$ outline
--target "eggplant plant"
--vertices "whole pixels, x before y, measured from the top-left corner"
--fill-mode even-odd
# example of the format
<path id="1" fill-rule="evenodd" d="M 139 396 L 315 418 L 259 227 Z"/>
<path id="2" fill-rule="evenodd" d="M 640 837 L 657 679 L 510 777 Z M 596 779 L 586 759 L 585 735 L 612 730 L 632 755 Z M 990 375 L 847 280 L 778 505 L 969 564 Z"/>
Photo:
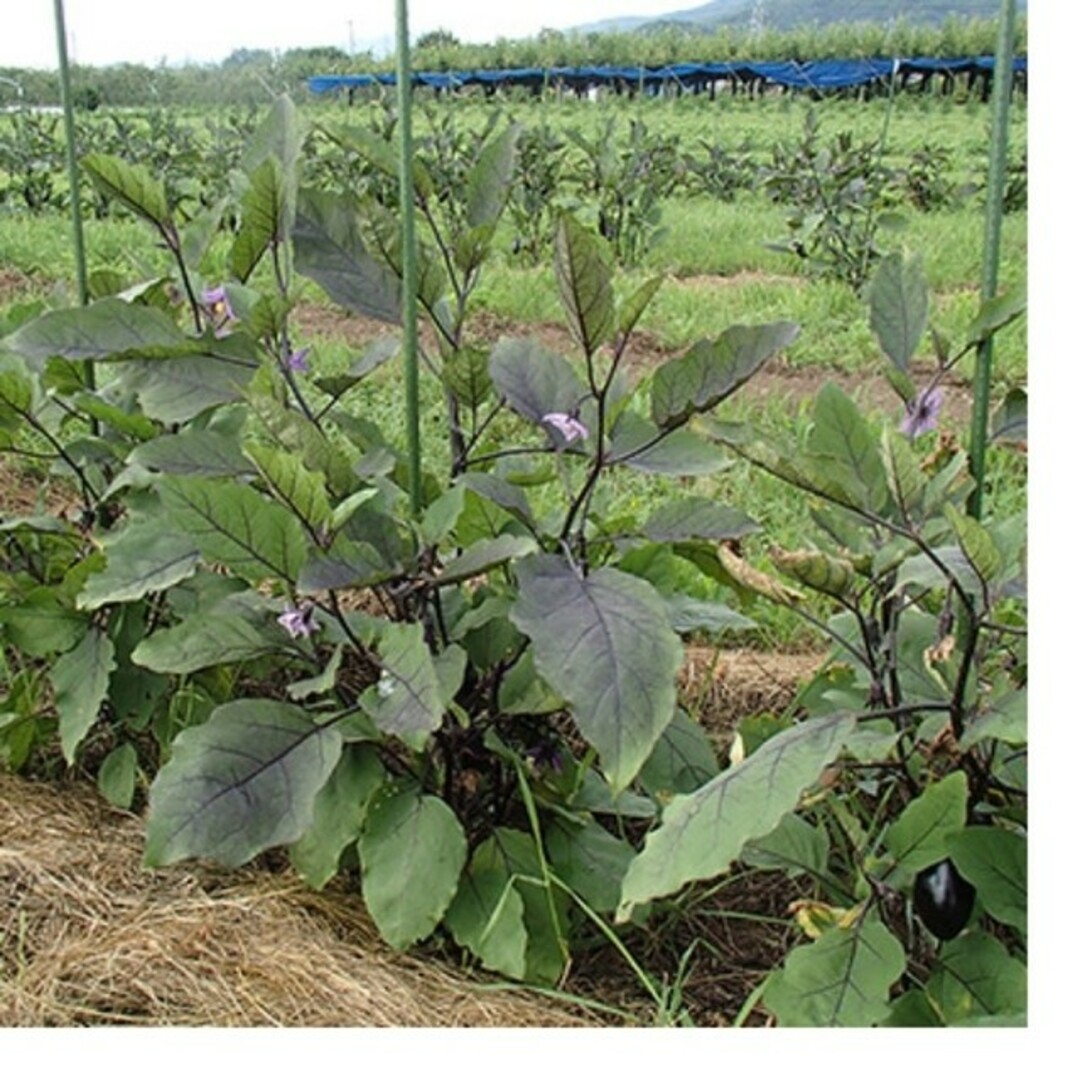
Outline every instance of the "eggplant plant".
<path id="1" fill-rule="evenodd" d="M 392 209 L 375 197 L 305 185 L 305 133 L 291 101 L 280 98 L 243 153 L 227 282 L 203 276 L 221 206 L 181 223 L 159 177 L 118 157 L 97 153 L 83 164 L 98 190 L 144 220 L 174 259 L 175 271 L 73 310 L 19 310 L 0 341 L 0 452 L 46 464 L 68 484 L 68 506 L 0 518 L 0 642 L 9 676 L 0 706 L 0 755 L 15 768 L 57 743 L 64 762 L 96 770 L 103 795 L 122 806 L 147 798 L 147 864 L 206 858 L 236 867 L 276 847 L 313 889 L 352 874 L 380 934 L 398 949 L 438 936 L 493 972 L 535 984 L 558 985 L 582 942 L 600 930 L 661 1008 L 666 992 L 631 956 L 622 930 L 739 863 L 808 875 L 815 893 L 799 911 L 810 936 L 764 984 L 762 1003 L 784 1025 L 1014 1021 L 1023 1012 L 1024 850 L 1023 521 L 978 524 L 963 513 L 963 457 L 917 454 L 934 403 L 905 370 L 923 331 L 918 276 L 903 262 L 875 285 L 872 321 L 897 370 L 909 429 L 877 431 L 835 387 L 822 390 L 806 447 L 724 422 L 717 410 L 800 332 L 792 322 L 732 326 L 633 382 L 627 367 L 635 329 L 662 279 L 620 296 L 610 243 L 568 213 L 555 223 L 554 277 L 577 354 L 569 359 L 523 337 L 484 341 L 471 329 L 470 303 L 512 191 L 518 128 L 488 131 L 449 187 L 418 158 L 415 199 L 422 228 L 417 298 L 428 328 L 425 364 L 442 390 L 446 415 L 427 429 L 429 453 L 415 513 L 408 455 L 368 412 L 370 380 L 395 362 L 403 301 L 401 237 Z M 810 588 L 838 605 L 825 626 L 838 651 L 771 738 L 745 736 L 742 760 L 725 764 L 676 692 L 685 634 L 747 630 L 745 614 L 653 581 L 654 560 L 675 558 L 710 581 L 796 607 Z M 727 467 L 737 454 L 780 476 L 813 498 L 828 547 L 774 553 L 788 584 L 743 561 L 737 545 L 762 527 L 738 509 L 680 490 L 644 512 L 619 507 L 606 492 L 620 470 L 693 478 Z M 388 327 L 342 374 L 328 374 L 293 325 L 302 276 L 337 302 Z M 976 894 L 975 911 L 936 949 L 908 918 L 918 876 L 948 859 Z M 336 128 L 328 134 L 375 172 L 393 170 L 395 135 Z M 972 334 L 990 334 L 1020 310 L 1004 304 L 982 313 Z"/>

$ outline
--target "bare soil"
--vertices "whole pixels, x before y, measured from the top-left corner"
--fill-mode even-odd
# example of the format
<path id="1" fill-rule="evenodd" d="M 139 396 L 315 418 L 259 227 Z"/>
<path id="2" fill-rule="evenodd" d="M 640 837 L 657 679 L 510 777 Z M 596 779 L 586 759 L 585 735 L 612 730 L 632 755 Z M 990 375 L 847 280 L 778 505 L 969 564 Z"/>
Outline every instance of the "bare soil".
<path id="1" fill-rule="evenodd" d="M 738 391 L 743 400 L 777 399 L 787 403 L 793 412 L 803 403 L 813 399 L 826 382 L 833 382 L 863 407 L 896 414 L 899 419 L 901 408 L 895 392 L 881 375 L 818 367 L 793 367 L 782 357 L 769 361 L 759 373 Z M 297 328 L 304 338 L 327 338 L 344 342 L 358 350 L 377 338 L 393 330 L 385 324 L 324 304 L 302 303 L 293 314 Z M 492 343 L 503 337 L 528 337 L 560 355 L 574 357 L 580 351 L 567 327 L 558 323 L 523 323 L 480 311 L 470 321 L 476 340 Z M 656 336 L 646 331 L 634 331 L 626 355 L 629 375 L 639 377 L 686 351 L 665 346 Z M 942 416 L 964 423 L 970 415 L 973 398 L 968 384 L 958 377 L 945 380 Z M 932 360 L 914 360 L 911 370 L 916 383 L 927 380 L 935 369 Z M 422 333 L 420 345 L 434 354 L 437 345 L 429 333 Z M 730 283 L 734 278 L 714 279 Z"/>

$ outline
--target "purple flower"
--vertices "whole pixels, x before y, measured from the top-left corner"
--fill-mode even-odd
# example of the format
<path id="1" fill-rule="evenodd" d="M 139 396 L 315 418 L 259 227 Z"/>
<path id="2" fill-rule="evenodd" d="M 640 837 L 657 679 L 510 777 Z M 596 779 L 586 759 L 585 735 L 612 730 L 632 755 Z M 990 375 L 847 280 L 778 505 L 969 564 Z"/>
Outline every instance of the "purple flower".
<path id="1" fill-rule="evenodd" d="M 219 336 L 229 322 L 235 321 L 236 317 L 224 286 L 217 287 L 205 290 L 202 295 L 202 300 Z"/>
<path id="2" fill-rule="evenodd" d="M 944 394 L 940 387 L 933 386 L 925 390 L 920 391 L 913 401 L 907 403 L 905 407 L 905 415 L 899 426 L 900 432 L 912 438 L 935 430 L 944 399 Z"/>
<path id="3" fill-rule="evenodd" d="M 312 603 L 308 601 L 302 601 L 298 608 L 287 603 L 284 613 L 278 617 L 277 622 L 287 631 L 291 638 L 310 637 L 318 628 Z"/>
<path id="4" fill-rule="evenodd" d="M 541 418 L 543 423 L 549 424 L 557 430 L 568 444 L 579 438 L 584 439 L 588 438 L 589 433 L 587 427 L 575 417 L 563 412 L 551 412 L 546 414 Z"/>
<path id="5" fill-rule="evenodd" d="M 291 353 L 286 360 L 286 367 L 291 371 L 301 373 L 306 373 L 311 369 L 307 357 L 311 350 L 310 347 L 305 347 Z"/>

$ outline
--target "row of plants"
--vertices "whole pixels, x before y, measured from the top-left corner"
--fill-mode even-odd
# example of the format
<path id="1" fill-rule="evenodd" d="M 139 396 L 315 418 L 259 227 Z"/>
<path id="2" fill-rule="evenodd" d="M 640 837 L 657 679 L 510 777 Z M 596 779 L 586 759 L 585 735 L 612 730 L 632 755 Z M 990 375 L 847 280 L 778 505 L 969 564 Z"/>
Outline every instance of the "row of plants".
<path id="1" fill-rule="evenodd" d="M 790 211 L 789 235 L 779 247 L 802 259 L 809 270 L 862 286 L 879 251 L 878 231 L 903 221 L 898 211 L 932 212 L 952 209 L 981 192 L 986 179 L 959 181 L 949 150 L 928 143 L 912 151 L 908 164 L 886 163 L 881 140 L 861 139 L 846 131 L 826 139 L 815 111 L 808 111 L 802 136 L 795 143 L 775 142 L 768 156 L 703 139 L 687 144 L 678 132 L 649 127 L 644 120 L 613 112 L 593 128 L 541 121 L 523 126 L 507 210 L 510 253 L 534 265 L 549 260 L 556 218 L 567 210 L 596 225 L 622 266 L 636 265 L 661 232 L 662 204 L 671 198 L 736 199 L 760 190 Z M 255 112 L 228 114 L 192 125 L 166 109 L 139 116 L 113 113 L 80 128 L 83 152 L 126 154 L 164 176 L 168 195 L 180 218 L 189 218 L 225 197 L 239 174 L 244 142 L 257 122 Z M 62 209 L 68 199 L 58 118 L 24 113 L 12 116 L 0 144 L 0 205 L 39 211 Z M 331 190 L 368 190 L 392 208 L 396 195 L 393 180 L 332 134 L 348 130 L 351 139 L 382 139 L 397 123 L 392 109 L 386 106 L 368 111 L 364 124 L 326 124 L 309 135 L 306 149 L 314 181 Z M 443 201 L 461 181 L 460 171 L 503 120 L 498 110 L 487 113 L 481 126 L 464 122 L 455 109 L 431 109 L 418 148 Z M 1014 165 L 1006 209 L 1026 208 L 1026 157 Z M 100 218 L 112 212 L 109 200 L 89 190 L 87 210 Z"/>
<path id="2" fill-rule="evenodd" d="M 869 316 L 906 417 L 899 428 L 869 421 L 835 385 L 822 388 L 804 438 L 724 420 L 722 405 L 800 334 L 791 321 L 733 326 L 634 380 L 628 371 L 634 329 L 661 283 L 656 277 L 621 295 L 610 242 L 570 212 L 558 216 L 553 255 L 558 293 L 578 354 L 568 359 L 527 338 L 486 341 L 471 325 L 472 299 L 512 196 L 521 128 L 496 125 L 467 152 L 455 148 L 453 184 L 418 158 L 412 195 L 420 236 L 415 295 L 406 292 L 399 212 L 374 185 L 355 193 L 312 184 L 300 117 L 283 97 L 248 142 L 234 200 L 183 223 L 161 177 L 110 154 L 83 158 L 96 190 L 141 218 L 173 257 L 175 270 L 73 309 L 14 309 L 0 339 L 0 451 L 55 475 L 67 504 L 0 518 L 0 634 L 7 686 L 0 704 L 0 755 L 14 769 L 56 760 L 96 772 L 103 795 L 118 806 L 147 805 L 147 862 L 154 867 L 200 856 L 234 867 L 279 847 L 311 888 L 351 874 L 381 935 L 400 949 L 435 937 L 493 973 L 552 987 L 597 938 L 625 962 L 665 1017 L 670 995 L 633 955 L 631 930 L 674 917 L 700 889 L 750 868 L 788 873 L 804 895 L 792 914 L 806 936 L 748 1000 L 783 1025 L 1022 1024 L 1026 1006 L 1026 631 L 1024 515 L 982 522 L 966 510 L 974 484 L 961 448 L 930 444 L 944 381 L 969 352 L 1023 312 L 1023 296 L 1003 295 L 982 309 L 958 347 L 938 341 L 938 370 L 917 384 L 910 362 L 929 325 L 929 291 L 918 260 L 896 253 L 880 259 L 869 292 Z M 750 596 L 805 613 L 835 647 L 832 657 L 783 717 L 747 717 L 723 757 L 676 691 L 685 636 L 743 630 Z M 441 389 L 443 450 L 420 463 L 400 431 L 381 430 L 365 412 L 365 381 L 400 355 L 393 330 L 414 298 L 436 344 L 421 360 Z M 739 541 L 769 527 L 685 487 L 740 458 L 809 499 L 816 530 L 799 548 L 772 550 L 769 573 L 742 558 Z M 341 375 L 326 375 L 290 320 L 302 277 L 316 282 L 332 300 L 389 328 Z M 335 128 L 324 134 L 386 179 L 396 174 L 396 133 Z M 624 470 L 672 478 L 669 498 L 630 514 L 607 494 Z M 727 591 L 734 605 L 666 590 L 652 568 L 673 558 Z M 203 276 L 209 243 L 223 214 L 237 215 L 226 282 Z M 1023 412 L 1015 395 L 998 412 L 999 435 L 1019 438 Z"/>

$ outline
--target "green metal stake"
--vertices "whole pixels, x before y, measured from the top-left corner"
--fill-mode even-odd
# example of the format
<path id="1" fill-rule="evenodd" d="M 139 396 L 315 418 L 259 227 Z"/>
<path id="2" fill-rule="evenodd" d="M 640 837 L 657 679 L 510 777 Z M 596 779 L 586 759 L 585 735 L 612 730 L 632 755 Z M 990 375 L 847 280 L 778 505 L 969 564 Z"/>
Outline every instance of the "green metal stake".
<path id="1" fill-rule="evenodd" d="M 407 441 L 409 465 L 409 489 L 412 512 L 418 517 L 422 509 L 419 404 L 418 321 L 417 298 L 417 270 L 411 113 L 411 84 L 407 0 L 396 0 L 397 80 L 399 110 L 400 144 L 399 185 L 402 222 L 402 307 L 406 402 Z"/>
<path id="2" fill-rule="evenodd" d="M 994 297 L 997 289 L 1007 151 L 1009 110 L 1011 93 L 1016 13 L 1016 0 L 1001 0 L 992 100 L 993 120 L 988 178 L 981 288 L 981 298 L 984 303 Z M 992 363 L 992 337 L 981 343 L 977 351 L 970 447 L 970 465 L 975 486 L 968 503 L 968 511 L 976 520 L 981 517 L 988 435 L 990 386 Z"/>
<path id="3" fill-rule="evenodd" d="M 80 189 L 69 61 L 68 60 L 63 0 L 54 0 L 56 35 L 65 133 L 67 166 L 71 193 L 71 213 L 76 274 L 80 304 L 85 307 L 89 302 L 89 294 L 80 200 Z M 93 367 L 87 366 L 92 387 L 93 383 Z"/>

